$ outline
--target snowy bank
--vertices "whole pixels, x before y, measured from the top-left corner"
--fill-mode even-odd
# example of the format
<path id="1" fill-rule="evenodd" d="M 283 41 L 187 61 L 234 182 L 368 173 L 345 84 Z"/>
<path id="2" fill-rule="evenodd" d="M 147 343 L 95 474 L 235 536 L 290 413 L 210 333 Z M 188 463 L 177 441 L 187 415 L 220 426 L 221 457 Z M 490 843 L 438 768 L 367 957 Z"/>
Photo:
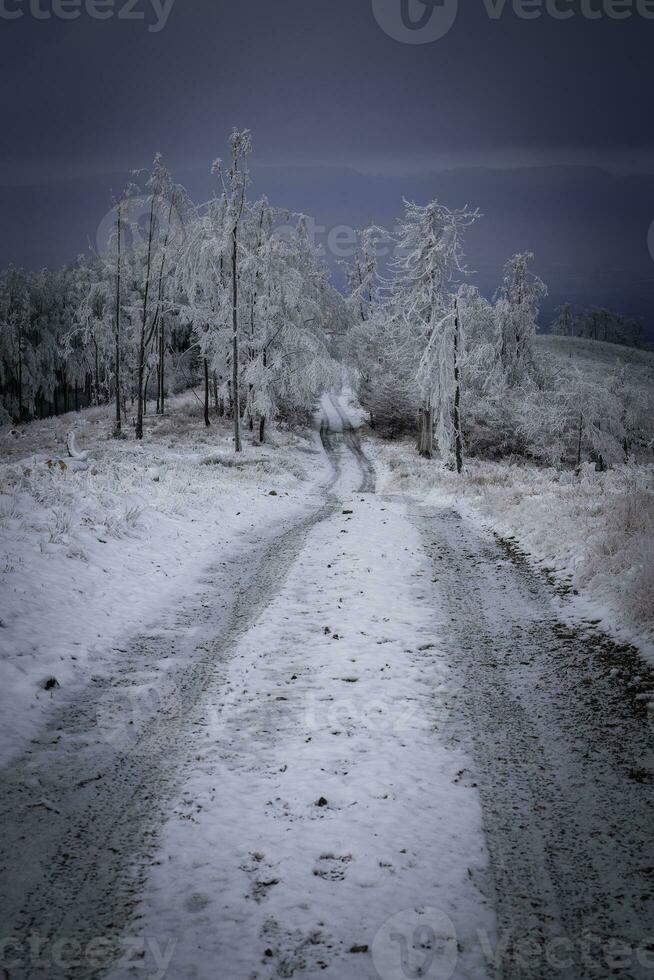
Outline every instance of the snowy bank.
<path id="1" fill-rule="evenodd" d="M 159 613 L 194 590 L 202 570 L 237 547 L 240 535 L 259 524 L 270 526 L 304 512 L 311 501 L 306 492 L 310 469 L 318 480 L 322 474 L 312 435 L 273 434 L 274 446 L 248 446 L 235 466 L 228 424 L 205 428 L 192 395 L 173 399 L 169 416 L 148 418 L 145 442 L 110 439 L 110 409 L 94 409 L 0 433 L 3 461 L 0 467 L 0 593 L 0 765 L 4 763 L 43 727 L 48 710 L 95 676 L 109 670 L 125 637 L 157 620 Z M 77 450 L 89 455 L 80 469 L 67 453 L 66 432 L 75 427 Z"/>
<path id="2" fill-rule="evenodd" d="M 639 646 L 648 657 L 654 661 L 654 466 L 623 467 L 602 474 L 587 466 L 580 475 L 527 465 L 468 461 L 462 478 L 442 467 L 439 462 L 418 458 L 412 441 L 386 443 L 370 438 L 366 450 L 375 461 L 382 493 L 404 492 L 416 494 L 434 504 L 452 505 L 506 539 L 511 539 L 562 586 L 579 595 L 578 603 L 590 608 L 606 628 Z"/>

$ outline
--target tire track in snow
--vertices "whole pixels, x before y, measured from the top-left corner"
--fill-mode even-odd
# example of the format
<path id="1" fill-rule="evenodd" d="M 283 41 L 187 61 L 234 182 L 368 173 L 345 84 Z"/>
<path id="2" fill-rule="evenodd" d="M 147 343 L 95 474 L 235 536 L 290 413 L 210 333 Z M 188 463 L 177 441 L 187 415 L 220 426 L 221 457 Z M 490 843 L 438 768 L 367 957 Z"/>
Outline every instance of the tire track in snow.
<path id="1" fill-rule="evenodd" d="M 345 471 L 337 440 L 322 423 L 320 436 L 334 468 L 332 478 L 323 490 L 324 501 L 297 523 L 267 533 L 263 541 L 251 532 L 245 545 L 226 563 L 208 570 L 197 604 L 178 611 L 172 628 L 145 633 L 131 640 L 113 677 L 95 678 L 84 692 L 54 715 L 47 730 L 22 758 L 0 773 L 2 839 L 0 846 L 2 897 L 0 903 L 0 938 L 12 936 L 10 980 L 53 980 L 60 977 L 73 980 L 99 975 L 83 960 L 58 966 L 49 955 L 53 941 L 72 940 L 83 948 L 98 938 L 114 943 L 114 955 L 124 949 L 122 936 L 143 884 L 167 804 L 203 743 L 202 708 L 207 691 L 220 683 L 235 645 L 279 592 L 311 528 L 333 514 L 339 503 L 333 490 Z M 103 730 L 98 707 L 123 687 L 150 685 L 156 692 L 150 712 L 120 724 L 135 726 L 127 744 Z M 160 667 L 179 643 L 188 644 L 189 665 L 162 678 Z M 358 453 L 352 453 L 363 484 L 371 482 Z M 28 942 L 31 934 L 44 944 L 38 956 Z M 225 597 L 233 584 L 233 595 Z"/>
<path id="2" fill-rule="evenodd" d="M 589 623 L 585 629 L 564 625 L 560 606 L 537 573 L 501 548 L 494 538 L 476 530 L 453 510 L 414 505 L 410 508 L 434 562 L 434 574 L 446 605 L 451 655 L 461 674 L 456 740 L 468 744 L 476 762 L 495 887 L 500 947 L 496 950 L 498 974 L 508 980 L 587 980 L 612 976 L 651 978 L 654 961 L 654 900 L 652 884 L 652 831 L 654 827 L 654 784 L 651 767 L 651 736 L 646 703 L 626 694 L 618 675 L 640 673 L 643 688 L 648 688 L 647 667 L 627 648 L 619 648 Z"/>

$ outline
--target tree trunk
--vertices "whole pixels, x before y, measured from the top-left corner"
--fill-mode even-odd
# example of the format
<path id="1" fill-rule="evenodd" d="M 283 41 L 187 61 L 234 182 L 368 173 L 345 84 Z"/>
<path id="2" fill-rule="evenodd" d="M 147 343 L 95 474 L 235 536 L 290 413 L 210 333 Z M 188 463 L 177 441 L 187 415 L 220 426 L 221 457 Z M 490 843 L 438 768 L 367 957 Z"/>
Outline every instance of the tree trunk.
<path id="1" fill-rule="evenodd" d="M 259 424 L 259 444 L 265 444 L 266 420 L 265 416 L 261 416 Z"/>
<path id="2" fill-rule="evenodd" d="M 122 208 L 119 203 L 117 215 L 117 265 L 116 288 L 115 333 L 115 406 L 116 410 L 114 432 L 114 437 L 120 437 L 122 430 L 120 395 L 121 397 L 120 367 L 120 298 L 121 276 L 121 226 Z"/>
<path id="3" fill-rule="evenodd" d="M 164 415 L 165 399 L 164 389 L 165 379 L 165 321 L 162 313 L 160 317 L 159 343 L 158 352 L 158 379 L 157 402 L 157 414 Z"/>
<path id="4" fill-rule="evenodd" d="M 232 387 L 234 434 L 234 448 L 237 453 L 242 451 L 241 436 L 239 377 L 238 309 L 237 249 L 238 245 L 238 230 L 235 224 L 232 235 Z"/>
<path id="5" fill-rule="evenodd" d="M 210 402 L 209 368 L 207 358 L 204 358 L 204 379 L 205 383 L 204 402 L 204 420 L 206 428 L 210 426 L 209 408 Z"/>
<path id="6" fill-rule="evenodd" d="M 460 325 L 458 313 L 458 306 L 455 299 L 454 349 L 454 374 L 455 386 L 454 409 L 455 446 L 456 466 L 457 473 L 461 475 L 463 468 L 463 444 L 461 427 L 460 408 L 461 395 L 460 384 L 459 354 L 460 334 Z"/>
<path id="7" fill-rule="evenodd" d="M 22 365 L 22 354 L 20 350 L 21 341 L 19 338 L 18 374 L 18 418 L 21 423 L 24 417 L 23 394 Z"/>
<path id="8" fill-rule="evenodd" d="M 433 458 L 433 409 L 431 405 L 422 408 L 421 419 L 421 425 L 419 443 L 419 455 L 429 459 Z"/>
<path id="9" fill-rule="evenodd" d="M 579 420 L 578 435 L 577 454 L 576 465 L 578 469 L 581 465 L 582 453 L 583 424 L 584 421 L 583 416 L 584 414 L 580 414 Z"/>
<path id="10" fill-rule="evenodd" d="M 148 304 L 151 273 L 151 266 L 152 246 L 154 231 L 154 194 L 152 194 L 149 224 L 147 258 L 146 264 L 144 294 L 137 367 L 137 402 L 136 439 L 142 441 L 143 433 L 144 398 L 143 391 L 146 347 L 148 343 L 147 332 Z"/>
<path id="11" fill-rule="evenodd" d="M 94 385 L 95 383 L 94 403 L 96 407 L 100 405 L 99 380 L 99 355 L 97 342 L 94 338 L 95 355 L 94 359 L 95 379 Z"/>

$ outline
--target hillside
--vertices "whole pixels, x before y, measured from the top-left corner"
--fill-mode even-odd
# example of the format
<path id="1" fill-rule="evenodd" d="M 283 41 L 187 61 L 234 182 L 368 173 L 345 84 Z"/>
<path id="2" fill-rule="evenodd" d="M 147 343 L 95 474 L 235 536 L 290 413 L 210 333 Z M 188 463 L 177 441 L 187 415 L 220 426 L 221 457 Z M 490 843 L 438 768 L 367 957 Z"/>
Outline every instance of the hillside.
<path id="1" fill-rule="evenodd" d="M 654 375 L 654 352 L 599 341 L 577 338 L 562 337 L 546 334 L 537 336 L 537 344 L 541 350 L 561 359 L 571 359 L 581 368 L 590 373 L 597 370 L 612 371 L 619 362 L 627 365 L 651 385 Z"/>

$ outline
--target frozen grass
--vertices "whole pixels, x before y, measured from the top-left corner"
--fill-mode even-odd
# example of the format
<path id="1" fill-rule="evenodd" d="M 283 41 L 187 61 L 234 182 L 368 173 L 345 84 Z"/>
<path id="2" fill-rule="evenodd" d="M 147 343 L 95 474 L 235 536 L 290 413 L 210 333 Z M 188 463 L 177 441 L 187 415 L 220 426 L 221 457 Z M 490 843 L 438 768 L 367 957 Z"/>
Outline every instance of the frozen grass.
<path id="1" fill-rule="evenodd" d="M 13 429 L 0 429 L 0 595 L 0 763 L 38 729 L 53 700 L 40 687 L 45 677 L 54 676 L 61 686 L 56 697 L 63 697 L 95 673 L 111 666 L 111 652 L 121 637 L 145 626 L 171 601 L 181 600 L 205 567 L 236 547 L 241 533 L 260 523 L 265 527 L 307 508 L 307 483 L 321 474 L 313 433 L 272 431 L 270 446 L 254 446 L 246 432 L 242 465 L 201 465 L 211 459 L 233 462 L 230 424 L 213 419 L 210 429 L 204 427 L 201 406 L 191 393 L 171 399 L 168 416 L 147 418 L 144 442 L 136 443 L 128 424 L 124 441 L 111 439 L 111 409 L 94 409 Z M 80 451 L 89 450 L 89 463 L 79 463 L 67 457 L 66 434 L 74 429 Z"/>
<path id="2" fill-rule="evenodd" d="M 650 645 L 654 640 L 654 465 L 619 468 L 599 475 L 590 465 L 579 474 L 532 466 L 468 461 L 462 478 L 443 468 L 439 462 L 418 459 L 412 442 L 384 443 L 370 439 L 368 448 L 376 460 L 380 476 L 380 491 L 414 493 L 434 503 L 453 504 L 483 522 L 501 536 L 515 539 L 519 547 L 552 571 L 558 579 L 601 608 L 602 618 L 609 624 L 624 627 Z"/>

